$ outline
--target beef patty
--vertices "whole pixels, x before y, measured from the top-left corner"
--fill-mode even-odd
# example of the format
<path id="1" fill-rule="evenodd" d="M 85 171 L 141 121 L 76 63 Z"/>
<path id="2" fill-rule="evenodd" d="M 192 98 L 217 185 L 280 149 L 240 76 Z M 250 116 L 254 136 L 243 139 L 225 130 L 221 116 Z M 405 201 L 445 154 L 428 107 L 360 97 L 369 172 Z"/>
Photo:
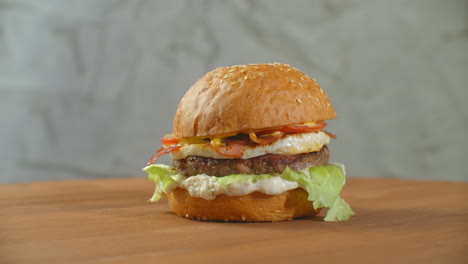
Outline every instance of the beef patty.
<path id="1" fill-rule="evenodd" d="M 184 159 L 176 160 L 173 161 L 173 165 L 178 171 L 186 176 L 191 176 L 199 174 L 205 174 L 213 176 L 224 176 L 234 174 L 255 174 L 280 173 L 288 166 L 294 170 L 300 170 L 310 166 L 323 165 L 328 165 L 329 155 L 328 147 L 324 146 L 320 151 L 300 154 L 296 155 L 283 155 L 269 154 L 248 159 L 217 159 L 194 156 L 190 156 Z"/>

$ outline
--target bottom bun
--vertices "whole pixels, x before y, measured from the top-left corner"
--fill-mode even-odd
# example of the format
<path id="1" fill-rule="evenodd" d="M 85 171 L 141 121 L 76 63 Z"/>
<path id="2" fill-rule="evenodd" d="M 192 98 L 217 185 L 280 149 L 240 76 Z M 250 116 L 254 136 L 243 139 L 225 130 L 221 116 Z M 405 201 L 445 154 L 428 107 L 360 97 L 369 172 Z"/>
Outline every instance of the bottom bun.
<path id="1" fill-rule="evenodd" d="M 315 210 L 311 202 L 307 200 L 308 195 L 307 192 L 300 188 L 287 191 L 278 195 L 269 195 L 258 192 L 254 192 L 250 194 L 241 196 L 235 196 L 219 195 L 213 200 L 207 200 L 200 198 L 190 196 L 187 190 L 182 188 L 177 188 L 170 192 L 167 196 L 169 204 L 173 211 L 179 216 L 197 220 L 212 221 L 239 222 L 273 222 L 289 220 L 299 217 L 310 216 L 316 215 L 321 209 Z"/>

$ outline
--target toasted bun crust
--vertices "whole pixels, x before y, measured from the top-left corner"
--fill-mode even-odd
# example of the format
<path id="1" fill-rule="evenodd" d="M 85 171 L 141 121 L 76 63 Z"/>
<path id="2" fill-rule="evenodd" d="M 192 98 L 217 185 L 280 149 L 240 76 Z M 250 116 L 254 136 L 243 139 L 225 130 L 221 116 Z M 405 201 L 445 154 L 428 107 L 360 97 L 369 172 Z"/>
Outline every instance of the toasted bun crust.
<path id="1" fill-rule="evenodd" d="M 336 118 L 336 114 L 327 95 L 315 80 L 291 66 L 277 63 L 271 64 L 255 64 L 218 68 L 206 74 L 189 89 L 180 102 L 173 122 L 173 134 L 177 137 L 210 136 L 229 133 L 246 132 L 275 127 Z"/>
<path id="2" fill-rule="evenodd" d="M 190 196 L 188 191 L 182 188 L 177 188 L 167 195 L 170 207 L 179 216 L 197 220 L 235 222 L 274 222 L 288 220 L 299 217 L 316 215 L 320 210 L 313 209 L 311 201 L 307 201 L 307 193 L 300 188 L 288 191 L 278 195 L 269 195 L 257 192 L 242 196 L 233 196 L 219 195 L 213 200 L 207 200 Z"/>

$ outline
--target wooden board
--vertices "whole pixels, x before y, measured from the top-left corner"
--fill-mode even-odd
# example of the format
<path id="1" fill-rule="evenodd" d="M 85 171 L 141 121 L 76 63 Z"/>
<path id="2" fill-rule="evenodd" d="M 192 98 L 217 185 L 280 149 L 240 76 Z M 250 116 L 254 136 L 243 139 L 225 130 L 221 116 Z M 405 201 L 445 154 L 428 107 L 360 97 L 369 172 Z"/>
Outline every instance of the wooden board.
<path id="1" fill-rule="evenodd" d="M 284 263 L 464 263 L 468 263 L 468 183 L 460 183 L 350 178 L 342 194 L 358 214 L 346 222 L 322 222 L 322 216 L 278 223 L 217 223 L 193 221 L 177 217 L 169 211 L 166 201 L 155 203 L 146 202 L 153 192 L 153 183 L 143 178 L 91 180 L 0 185 L 0 263 Z"/>

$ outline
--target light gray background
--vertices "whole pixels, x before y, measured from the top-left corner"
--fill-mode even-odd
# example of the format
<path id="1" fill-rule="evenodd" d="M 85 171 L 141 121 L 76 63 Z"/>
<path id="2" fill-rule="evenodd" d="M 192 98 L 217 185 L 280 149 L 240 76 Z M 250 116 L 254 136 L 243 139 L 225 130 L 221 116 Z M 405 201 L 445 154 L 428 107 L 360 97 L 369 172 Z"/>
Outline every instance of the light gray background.
<path id="1" fill-rule="evenodd" d="M 339 136 L 331 145 L 332 160 L 345 163 L 350 176 L 359 176 L 454 180 L 468 180 L 468 2 L 463 0 L 378 1 L 374 0 L 332 1 L 98 1 L 0 0 L 0 182 L 13 182 L 100 177 L 144 176 L 140 170 L 159 145 L 159 137 L 171 131 L 172 118 L 178 102 L 186 89 L 206 72 L 219 66 L 263 62 L 279 62 L 291 64 L 318 80 L 328 93 L 340 117 L 330 122 L 328 130 Z"/>

